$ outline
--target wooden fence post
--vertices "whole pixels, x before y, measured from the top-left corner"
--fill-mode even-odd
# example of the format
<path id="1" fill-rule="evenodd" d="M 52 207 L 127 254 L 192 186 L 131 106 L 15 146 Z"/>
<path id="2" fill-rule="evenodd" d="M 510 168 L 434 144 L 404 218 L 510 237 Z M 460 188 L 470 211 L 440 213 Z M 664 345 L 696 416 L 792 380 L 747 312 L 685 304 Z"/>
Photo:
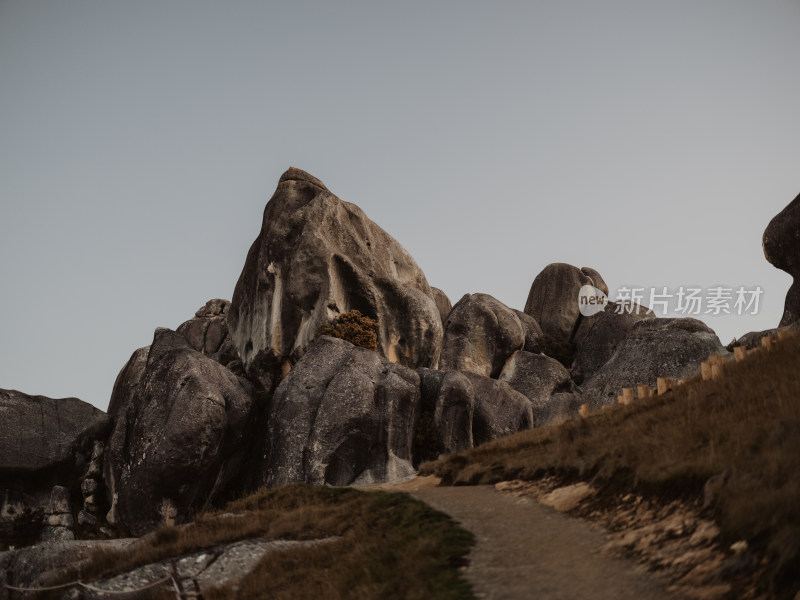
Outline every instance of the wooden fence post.
<path id="1" fill-rule="evenodd" d="M 580 407 L 579 411 L 579 415 L 583 418 L 587 418 L 588 417 L 590 413 L 590 409 L 589 404 L 582 404 Z"/>
<path id="2" fill-rule="evenodd" d="M 665 377 L 658 377 L 657 380 L 657 394 L 661 395 L 672 389 L 673 385 L 673 378 Z"/>
<path id="3" fill-rule="evenodd" d="M 712 377 L 711 363 L 707 362 L 702 362 L 701 365 L 702 381 L 709 381 Z"/>
<path id="4" fill-rule="evenodd" d="M 734 352 L 735 361 L 740 362 L 746 358 L 747 352 L 747 348 L 744 346 L 737 346 L 733 348 Z"/>
<path id="5" fill-rule="evenodd" d="M 637 385 L 638 398 L 641 399 L 649 398 L 651 394 L 650 393 L 650 389 L 647 384 Z"/>

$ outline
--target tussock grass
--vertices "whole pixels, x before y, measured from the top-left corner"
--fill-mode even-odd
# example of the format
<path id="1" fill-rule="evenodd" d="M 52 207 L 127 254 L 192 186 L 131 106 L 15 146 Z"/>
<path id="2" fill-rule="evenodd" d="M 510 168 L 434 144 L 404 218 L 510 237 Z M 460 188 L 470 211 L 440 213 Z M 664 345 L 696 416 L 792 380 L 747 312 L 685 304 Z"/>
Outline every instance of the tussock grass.
<path id="1" fill-rule="evenodd" d="M 709 507 L 727 542 L 745 539 L 768 558 L 772 591 L 788 590 L 800 581 L 800 334 L 779 341 L 775 350 L 752 353 L 742 362 L 725 364 L 724 377 L 713 381 L 692 380 L 665 395 L 624 406 L 609 407 L 585 419 L 573 420 L 562 425 L 522 432 L 422 466 L 421 473 L 439 475 L 446 484 L 479 484 L 511 479 L 536 479 L 544 475 L 557 475 L 565 480 L 590 479 L 607 490 L 630 489 L 665 498 L 702 498 L 705 486 Z"/>
<path id="2" fill-rule="evenodd" d="M 237 586 L 202 590 L 205 600 L 227 598 L 428 598 L 443 599 L 472 598 L 471 588 L 458 572 L 473 541 L 472 535 L 458 527 L 450 518 L 405 494 L 378 492 L 368 493 L 349 488 L 314 487 L 298 484 L 272 489 L 263 489 L 248 497 L 232 502 L 223 510 L 198 516 L 193 523 L 182 527 L 164 527 L 144 537 L 134 548 L 123 551 L 98 550 L 83 564 L 64 574 L 63 582 L 77 579 L 79 573 L 83 581 L 93 581 L 148 564 L 244 539 L 309 540 L 335 536 L 340 539 L 328 543 L 267 554 L 252 574 Z M 175 598 L 164 590 L 152 590 L 147 598 Z"/>

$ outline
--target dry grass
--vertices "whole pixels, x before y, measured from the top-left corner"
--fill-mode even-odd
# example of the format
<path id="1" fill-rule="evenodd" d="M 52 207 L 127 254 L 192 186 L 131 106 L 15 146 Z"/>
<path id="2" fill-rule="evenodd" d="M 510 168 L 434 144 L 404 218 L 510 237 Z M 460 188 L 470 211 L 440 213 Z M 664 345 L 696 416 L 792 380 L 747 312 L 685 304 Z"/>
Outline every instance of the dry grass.
<path id="1" fill-rule="evenodd" d="M 298 484 L 258 492 L 251 496 L 231 503 L 222 511 L 201 515 L 189 526 L 162 528 L 145 537 L 132 551 L 97 551 L 80 570 L 82 581 L 92 581 L 148 564 L 247 538 L 303 540 L 340 536 L 339 541 L 267 554 L 254 572 L 236 588 L 202 590 L 206 600 L 218 598 L 386 598 L 473 598 L 471 590 L 458 571 L 472 543 L 472 535 L 458 527 L 450 518 L 405 494 L 378 492 L 367 493 L 348 488 L 312 487 Z M 174 597 L 155 589 L 148 597 L 153 599 Z M 64 573 L 63 582 L 77 579 L 78 571 Z"/>
<path id="2" fill-rule="evenodd" d="M 610 407 L 586 419 L 576 419 L 563 425 L 524 432 L 422 466 L 422 474 L 436 474 L 449 484 L 479 484 L 511 479 L 536 479 L 544 475 L 556 475 L 565 480 L 590 479 L 607 490 L 632 489 L 650 496 L 668 499 L 679 497 L 702 498 L 705 483 L 714 475 L 717 489 L 710 510 L 728 543 L 743 539 L 769 560 L 769 592 L 780 595 L 800 583 L 800 335 L 781 340 L 774 351 L 761 351 L 738 363 L 728 363 L 723 379 L 703 382 L 696 378 L 668 394 L 626 406 Z"/>

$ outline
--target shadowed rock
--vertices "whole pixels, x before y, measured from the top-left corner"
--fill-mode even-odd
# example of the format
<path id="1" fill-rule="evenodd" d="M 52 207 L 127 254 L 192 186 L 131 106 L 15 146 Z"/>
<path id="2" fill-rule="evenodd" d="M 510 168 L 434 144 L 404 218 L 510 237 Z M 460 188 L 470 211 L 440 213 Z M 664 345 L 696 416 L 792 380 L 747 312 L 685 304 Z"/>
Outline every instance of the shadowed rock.
<path id="1" fill-rule="evenodd" d="M 265 208 L 262 228 L 250 250 L 234 292 L 228 318 L 232 338 L 247 371 L 269 389 L 301 356 L 317 335 L 320 325 L 354 309 L 379 322 L 378 343 L 380 353 L 391 361 L 410 367 L 435 366 L 438 361 L 442 335 L 442 323 L 433 292 L 415 261 L 400 244 L 367 217 L 361 209 L 336 197 L 317 179 L 298 169 L 290 168 L 281 178 L 275 193 Z"/>
<path id="2" fill-rule="evenodd" d="M 565 341 L 571 340 L 577 328 L 580 317 L 578 294 L 583 285 L 593 285 L 607 293 L 608 288 L 596 270 L 585 267 L 581 269 L 565 263 L 554 263 L 549 265 L 537 276 L 532 284 L 524 312 L 535 319 L 544 333 Z"/>
<path id="3" fill-rule="evenodd" d="M 765 256 L 768 261 L 776 267 L 792 275 L 793 283 L 787 294 L 784 311 L 779 327 L 786 326 L 800 321 L 800 194 L 794 200 L 772 219 L 763 234 L 762 243 Z"/>
<path id="4" fill-rule="evenodd" d="M 523 351 L 514 353 L 507 361 L 498 380 L 507 383 L 517 391 L 521 393 L 530 401 L 534 426 L 539 427 L 564 421 L 576 415 L 580 405 L 573 396 L 574 384 L 567 369 L 556 360 L 543 354 L 535 354 Z"/>
<path id="5" fill-rule="evenodd" d="M 420 410 L 420 381 L 416 371 L 393 363 L 373 352 L 340 339 L 323 336 L 314 343 L 277 388 L 271 403 L 262 455 L 266 458 L 259 466 L 261 483 L 272 486 L 293 482 L 339 485 L 392 481 L 412 474 L 412 448 L 414 429 Z"/>
<path id="6" fill-rule="evenodd" d="M 588 381 L 611 357 L 619 344 L 631 331 L 635 323 L 645 318 L 655 316 L 647 307 L 636 305 L 628 312 L 627 308 L 623 309 L 616 302 L 609 302 L 604 311 L 589 317 L 582 317 L 575 338 L 576 350 L 571 370 L 572 377 L 579 382 Z"/>
<path id="7" fill-rule="evenodd" d="M 112 525 L 118 523 L 137 535 L 161 522 L 182 520 L 223 490 L 226 483 L 237 474 L 243 458 L 247 425 L 253 410 L 252 386 L 215 361 L 192 349 L 184 337 L 167 329 L 158 329 L 156 333 L 142 374 L 126 405 L 118 402 L 116 423 L 107 448 L 106 484 L 110 487 L 112 506 L 107 518 Z"/>
<path id="8" fill-rule="evenodd" d="M 512 310 L 488 294 L 467 294 L 453 308 L 446 321 L 439 368 L 446 371 L 453 370 L 467 371 L 488 377 L 497 377 L 502 369 L 507 358 L 514 352 L 523 348 L 526 337 L 526 332 L 520 320 Z"/>
<path id="9" fill-rule="evenodd" d="M 431 287 L 434 299 L 443 324 L 444 323 L 452 310 L 452 303 L 443 291 L 435 287 Z"/>
<path id="10" fill-rule="evenodd" d="M 728 354 L 712 329 L 700 321 L 692 318 L 667 319 L 663 318 L 646 318 L 635 323 L 629 333 L 619 344 L 613 355 L 585 386 L 583 397 L 594 408 L 615 402 L 623 387 L 634 387 L 640 384 L 654 385 L 658 377 L 671 377 L 677 379 L 687 379 L 699 372 L 701 362 L 706 360 L 710 354 Z"/>

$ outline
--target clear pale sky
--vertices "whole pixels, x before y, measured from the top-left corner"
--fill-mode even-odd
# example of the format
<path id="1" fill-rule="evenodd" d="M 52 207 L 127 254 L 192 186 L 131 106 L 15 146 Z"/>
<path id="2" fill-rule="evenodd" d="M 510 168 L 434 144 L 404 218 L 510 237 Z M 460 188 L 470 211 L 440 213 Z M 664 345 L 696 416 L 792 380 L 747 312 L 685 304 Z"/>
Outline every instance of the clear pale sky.
<path id="1" fill-rule="evenodd" d="M 0 387 L 56 397 L 76 396 L 105 410 L 116 375 L 136 348 L 149 344 L 156 326 L 175 328 L 211 297 L 229 298 L 281 172 L 293 164 L 322 179 L 338 197 L 356 204 L 411 252 L 433 285 L 443 289 L 454 303 L 465 293 L 485 292 L 521 310 L 535 275 L 551 261 L 598 268 L 613 291 L 620 286 L 763 286 L 761 314 L 707 319 L 724 343 L 745 332 L 777 325 L 791 278 L 764 261 L 760 238 L 769 220 L 800 192 L 800 2 L 788 1 L 377 2 L 349 3 L 140 0 L 136 2 L 0 0 L 0 333 Z"/>

